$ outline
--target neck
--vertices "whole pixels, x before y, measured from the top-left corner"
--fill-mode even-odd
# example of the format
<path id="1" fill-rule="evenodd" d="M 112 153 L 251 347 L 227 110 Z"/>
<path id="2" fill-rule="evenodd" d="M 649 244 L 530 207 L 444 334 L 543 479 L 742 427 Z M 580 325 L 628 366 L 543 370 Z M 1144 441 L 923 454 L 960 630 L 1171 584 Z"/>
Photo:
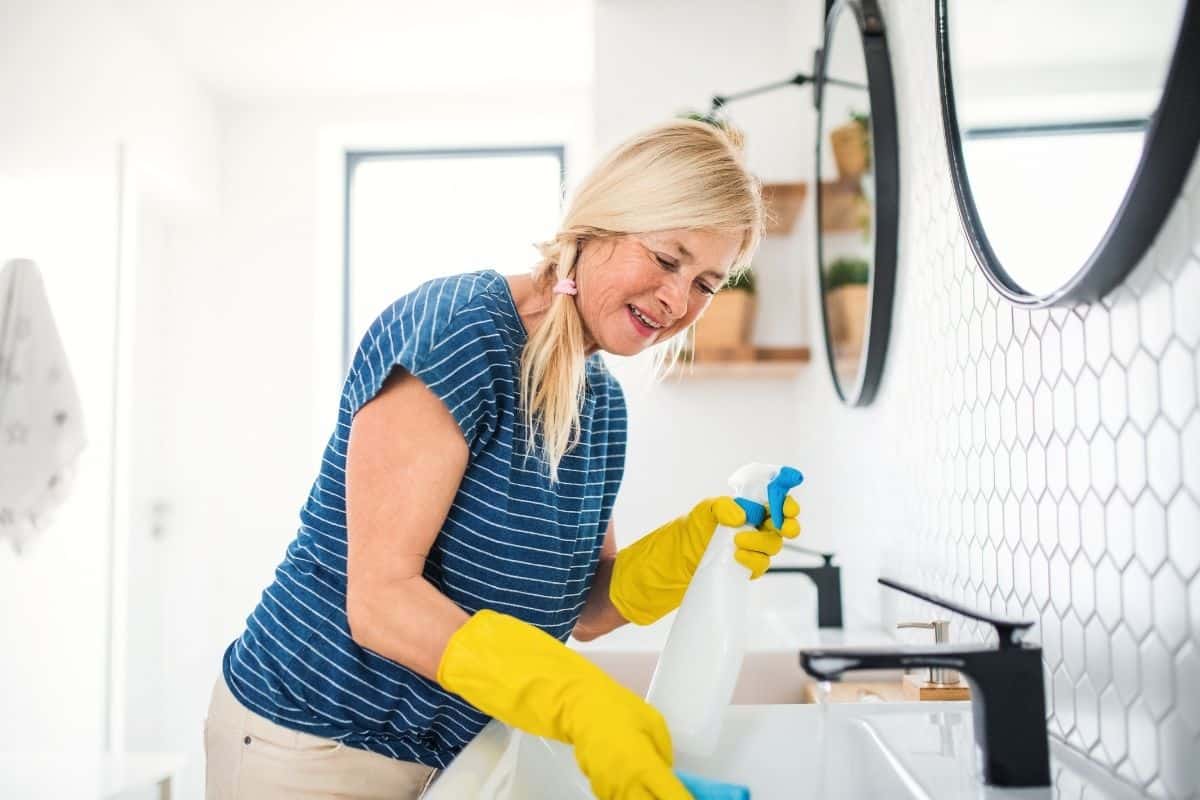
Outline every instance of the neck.
<path id="1" fill-rule="evenodd" d="M 510 288 L 518 314 L 528 336 L 532 335 L 544 322 L 554 298 L 552 291 L 552 283 L 535 280 L 533 276 L 528 274 L 504 276 Z M 590 355 L 600 349 L 584 327 L 585 355 Z"/>

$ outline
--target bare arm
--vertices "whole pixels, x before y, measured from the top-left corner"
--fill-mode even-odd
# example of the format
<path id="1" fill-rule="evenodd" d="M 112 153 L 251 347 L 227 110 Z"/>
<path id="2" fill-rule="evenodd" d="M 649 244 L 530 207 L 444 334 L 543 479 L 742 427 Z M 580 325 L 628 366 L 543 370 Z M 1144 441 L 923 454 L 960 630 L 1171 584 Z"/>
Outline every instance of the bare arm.
<path id="1" fill-rule="evenodd" d="M 609 599 L 609 591 L 613 562 L 617 553 L 612 520 L 610 520 L 603 544 L 596 573 L 582 612 L 572 633 L 573 637 L 580 641 L 589 641 L 605 634 L 627 623 L 626 619 L 618 612 Z"/>
<path id="2" fill-rule="evenodd" d="M 391 375 L 380 392 L 354 415 L 347 456 L 347 524 L 348 528 L 347 613 L 351 635 L 358 644 L 410 668 L 433 681 L 450 636 L 467 620 L 469 615 L 422 577 L 425 559 L 447 515 L 467 466 L 468 450 L 465 439 L 445 405 L 420 380 L 402 371 Z"/>

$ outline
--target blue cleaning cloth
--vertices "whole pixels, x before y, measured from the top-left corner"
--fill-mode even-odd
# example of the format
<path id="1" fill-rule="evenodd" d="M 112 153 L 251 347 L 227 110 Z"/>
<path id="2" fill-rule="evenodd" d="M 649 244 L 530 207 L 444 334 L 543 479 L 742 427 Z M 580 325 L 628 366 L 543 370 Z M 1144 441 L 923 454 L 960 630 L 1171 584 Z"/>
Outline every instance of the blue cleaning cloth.
<path id="1" fill-rule="evenodd" d="M 750 800 L 751 795 L 748 787 L 720 782 L 694 775 L 680 770 L 676 770 L 676 775 L 696 800 Z"/>

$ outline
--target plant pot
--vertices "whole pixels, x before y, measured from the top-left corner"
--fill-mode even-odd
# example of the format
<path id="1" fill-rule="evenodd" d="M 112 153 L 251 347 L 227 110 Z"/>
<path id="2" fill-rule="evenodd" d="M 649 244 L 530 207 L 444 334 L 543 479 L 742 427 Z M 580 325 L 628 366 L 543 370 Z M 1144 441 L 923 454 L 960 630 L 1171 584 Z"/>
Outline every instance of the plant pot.
<path id="1" fill-rule="evenodd" d="M 867 316 L 869 301 L 868 286 L 864 284 L 852 284 L 841 286 L 826 293 L 825 300 L 830 338 L 836 355 L 850 355 L 860 353 L 866 333 Z"/>
<path id="2" fill-rule="evenodd" d="M 703 358 L 705 352 L 743 347 L 750 341 L 756 299 L 750 292 L 735 290 L 727 290 L 718 293 L 695 325 L 694 338 L 694 350 L 698 358 Z"/>
<path id="3" fill-rule="evenodd" d="M 830 130 L 829 134 L 836 166 L 841 180 L 847 181 L 856 179 L 866 171 L 868 154 L 866 133 L 861 125 L 856 122 L 851 122 Z"/>

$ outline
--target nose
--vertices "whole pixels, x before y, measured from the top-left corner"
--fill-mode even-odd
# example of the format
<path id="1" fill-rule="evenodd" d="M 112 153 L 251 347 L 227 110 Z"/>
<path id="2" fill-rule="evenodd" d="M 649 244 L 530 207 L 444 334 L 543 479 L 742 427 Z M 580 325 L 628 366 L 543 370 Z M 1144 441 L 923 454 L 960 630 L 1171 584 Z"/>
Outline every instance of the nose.
<path id="1" fill-rule="evenodd" d="M 671 275 L 665 275 L 655 294 L 661 306 L 661 310 L 671 317 L 663 322 L 671 323 L 684 317 L 688 310 L 689 286 L 686 277 L 677 274 Z"/>

